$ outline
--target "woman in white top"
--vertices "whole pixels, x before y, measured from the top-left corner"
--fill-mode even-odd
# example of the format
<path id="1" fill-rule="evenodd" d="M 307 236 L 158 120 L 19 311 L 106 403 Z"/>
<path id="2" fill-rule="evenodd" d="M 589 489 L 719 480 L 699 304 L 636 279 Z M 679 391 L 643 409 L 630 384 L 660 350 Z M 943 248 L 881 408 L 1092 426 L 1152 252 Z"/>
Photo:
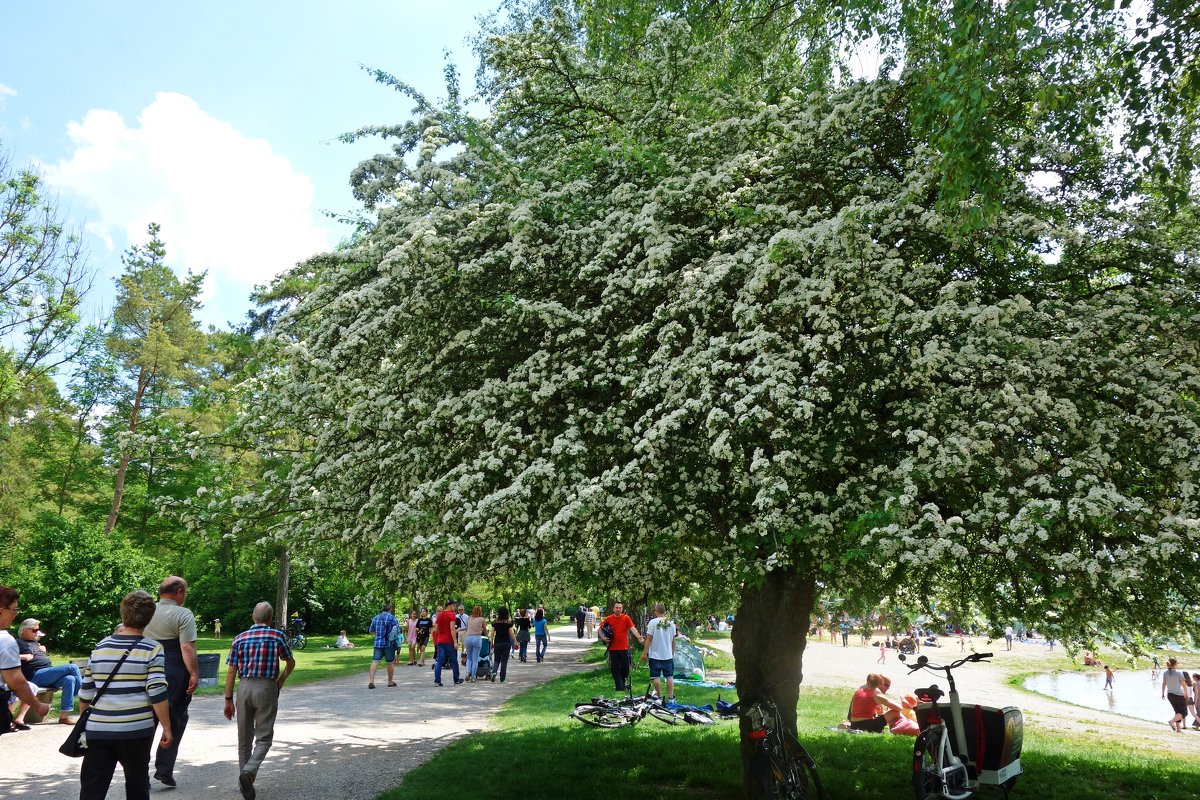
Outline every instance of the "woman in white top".
<path id="1" fill-rule="evenodd" d="M 355 644 L 348 639 L 346 630 L 341 630 L 334 645 L 335 648 L 340 649 L 354 648 Z"/>

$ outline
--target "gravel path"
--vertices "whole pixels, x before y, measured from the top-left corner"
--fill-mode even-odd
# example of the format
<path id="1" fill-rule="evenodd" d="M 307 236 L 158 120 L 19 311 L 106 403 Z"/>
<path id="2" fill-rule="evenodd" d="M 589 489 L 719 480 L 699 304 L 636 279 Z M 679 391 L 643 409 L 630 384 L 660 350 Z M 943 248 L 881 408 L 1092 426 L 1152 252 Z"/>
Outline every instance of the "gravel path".
<path id="1" fill-rule="evenodd" d="M 346 658 L 363 660 L 363 675 L 285 689 L 276 728 L 276 740 L 256 783 L 260 800 L 293 800 L 322 797 L 369 800 L 400 783 L 402 776 L 458 737 L 486 729 L 493 714 L 505 700 L 526 689 L 566 673 L 593 668 L 578 662 L 587 642 L 576 638 L 573 626 L 553 629 L 549 660 L 541 664 L 511 662 L 508 682 L 433 687 L 430 668 L 397 666 L 397 688 L 387 689 L 385 675 L 378 676 L 376 691 L 365 687 L 370 650 L 346 651 Z M 1200 755 L 1200 733 L 1173 734 L 1163 725 L 1067 704 L 1007 686 L 1005 676 L 1019 667 L 1000 642 L 992 664 L 968 666 L 955 674 L 964 699 L 996 706 L 1016 705 L 1022 709 L 1026 725 L 1091 734 L 1118 747 L 1153 749 L 1165 746 Z M 238 799 L 235 725 L 223 719 L 220 695 L 195 698 L 176 773 L 179 789 L 171 791 L 152 781 L 152 796 L 165 800 Z M 78 796 L 78 762 L 56 753 L 68 729 L 50 721 L 28 732 L 0 737 L 0 798 L 69 800 Z M 845 648 L 825 642 L 810 642 L 804 656 L 804 687 L 844 687 L 848 698 L 869 671 L 891 675 L 897 692 L 905 692 L 940 681 L 928 672 L 910 676 L 891 652 L 885 665 L 876 663 L 879 650 L 855 645 Z M 1040 653 L 1025 644 L 1017 655 L 1024 670 Z M 123 782 L 119 768 L 108 797 L 124 797 Z M 936 651 L 948 661 L 958 656 L 957 646 Z M 728 640 L 704 644 L 731 650 Z"/>
<path id="2" fill-rule="evenodd" d="M 275 740 L 256 782 L 259 800 L 292 800 L 327 797 L 348 800 L 369 800 L 399 784 L 403 775 L 458 737 L 485 729 L 492 714 L 509 698 L 526 689 L 566 673 L 593 668 L 578 662 L 587 642 L 576 638 L 574 626 L 553 629 L 546 662 L 534 663 L 532 641 L 528 664 L 510 660 L 507 682 L 452 685 L 447 675 L 444 688 L 434 687 L 430 667 L 396 666 L 396 688 L 388 688 L 382 665 L 373 691 L 365 687 L 371 649 L 346 650 L 346 658 L 362 660 L 363 675 L 284 688 L 275 729 Z M 164 800 L 241 799 L 237 784 L 236 726 L 223 718 L 223 702 L 219 694 L 194 698 L 176 770 L 178 789 L 170 791 L 152 779 L 152 797 L 162 796 Z M 31 731 L 0 737 L 0 798 L 59 800 L 78 797 L 79 761 L 62 756 L 56 751 L 70 729 L 59 724 L 52 708 L 50 722 L 33 726 Z M 124 798 L 124 783 L 119 766 L 108 797 Z M 304 653 L 299 654 L 297 670 L 302 670 Z"/>

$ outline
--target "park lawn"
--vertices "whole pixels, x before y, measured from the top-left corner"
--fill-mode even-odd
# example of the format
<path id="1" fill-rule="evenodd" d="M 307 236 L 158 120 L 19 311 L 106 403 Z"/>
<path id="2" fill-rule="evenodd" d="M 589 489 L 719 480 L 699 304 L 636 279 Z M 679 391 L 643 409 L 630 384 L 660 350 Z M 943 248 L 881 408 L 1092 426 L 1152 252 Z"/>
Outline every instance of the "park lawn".
<path id="1" fill-rule="evenodd" d="M 374 635 L 352 636 L 348 637 L 357 646 L 351 650 L 322 649 L 327 645 L 332 645 L 337 636 L 309 636 L 304 651 L 294 651 L 297 665 L 288 682 L 290 686 L 361 674 L 365 682 L 373 651 Z M 214 654 L 219 656 L 218 676 L 217 685 L 213 687 L 201 687 L 195 694 L 206 695 L 223 692 L 226 672 L 225 664 L 232 638 L 214 639 L 210 636 L 202 636 L 197 641 L 197 655 Z"/>
<path id="2" fill-rule="evenodd" d="M 635 799 L 736 798 L 741 796 L 736 722 L 703 727 L 669 727 L 649 718 L 628 729 L 604 730 L 587 727 L 567 717 L 571 707 L 598 694 L 613 694 L 607 670 L 599 669 L 588 673 L 566 676 L 523 693 L 505 704 L 490 731 L 461 738 L 405 777 L 400 786 L 380 796 L 380 800 L 408 800 L 432 796 L 460 796 L 482 792 L 491 800 L 520 800 L 551 791 L 582 800 L 608 800 L 615 796 Z M 1022 762 L 1024 773 L 1018 780 L 1012 797 L 1036 800 L 1194 800 L 1195 766 L 1186 757 L 1126 749 L 1120 743 L 1064 733 L 1026 730 Z M 845 714 L 848 697 L 845 691 L 802 688 L 798 722 L 799 736 L 816 761 L 830 800 L 889 800 L 910 795 L 912 738 L 883 735 L 853 735 L 831 729 Z M 680 701 L 699 704 L 732 698 L 732 692 L 677 686 Z M 999 788 L 986 786 L 976 797 L 1004 797 Z M 644 669 L 634 674 L 635 690 L 643 690 L 647 674 Z M 492 775 L 511 774 L 512 780 L 496 783 Z"/>

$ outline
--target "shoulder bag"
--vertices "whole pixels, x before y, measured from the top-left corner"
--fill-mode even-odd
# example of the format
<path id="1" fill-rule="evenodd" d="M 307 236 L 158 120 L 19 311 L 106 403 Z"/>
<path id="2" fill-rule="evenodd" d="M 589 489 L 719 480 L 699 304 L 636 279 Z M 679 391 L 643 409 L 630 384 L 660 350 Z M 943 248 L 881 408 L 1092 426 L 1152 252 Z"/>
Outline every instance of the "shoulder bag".
<path id="1" fill-rule="evenodd" d="M 87 752 L 87 746 L 85 734 L 86 724 L 91 712 L 122 666 L 132 651 L 143 639 L 139 638 L 122 656 L 115 667 L 109 675 L 103 686 L 99 689 L 86 710 L 81 713 L 72 730 L 63 744 L 59 747 L 59 752 L 69 757 L 76 758 L 83 757 Z"/>

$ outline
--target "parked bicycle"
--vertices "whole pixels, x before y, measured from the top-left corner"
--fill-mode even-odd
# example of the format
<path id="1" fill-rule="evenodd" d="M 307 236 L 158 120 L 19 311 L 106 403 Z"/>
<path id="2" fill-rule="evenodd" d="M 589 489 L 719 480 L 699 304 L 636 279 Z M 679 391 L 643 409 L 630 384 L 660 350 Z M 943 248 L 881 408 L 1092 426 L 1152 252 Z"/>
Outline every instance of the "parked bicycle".
<path id="1" fill-rule="evenodd" d="M 646 693 L 641 697 L 633 697 L 631 686 L 626 696 L 613 699 L 601 697 L 593 698 L 590 703 L 577 703 L 570 716 L 588 725 L 604 728 L 617 728 L 633 725 L 648 715 L 665 723 L 674 725 L 683 722 L 690 724 L 713 724 L 711 716 L 696 708 L 674 704 L 665 704 L 652 693 L 652 684 L 648 684 Z"/>
<path id="2" fill-rule="evenodd" d="M 291 624 L 287 633 L 287 641 L 290 648 L 294 650 L 302 650 L 306 647 L 307 641 L 306 637 L 303 632 L 305 625 L 304 620 L 296 618 L 292 620 Z"/>
<path id="3" fill-rule="evenodd" d="M 922 730 L 914 745 L 912 780 L 917 800 L 940 798 L 947 800 L 965 800 L 981 785 L 1000 785 L 1007 797 L 1021 771 L 1020 758 L 1023 736 L 1022 714 L 1015 706 L 998 709 L 975 705 L 964 715 L 952 672 L 966 663 L 986 661 L 992 657 L 992 653 L 975 653 L 946 665 L 932 664 L 924 654 L 909 669 L 909 673 L 924 669 L 945 673 L 949 684 L 949 708 L 937 702 L 945 695 L 936 684 L 915 692 L 924 702 L 917 706 L 918 723 Z"/>
<path id="4" fill-rule="evenodd" d="M 765 795 L 773 800 L 825 800 L 825 795 L 813 760 L 792 732 L 788 730 L 774 701 L 766 696 L 740 700 L 722 712 L 722 716 L 738 715 L 749 721 L 749 737 L 755 744 L 751 767 L 761 784 Z"/>

